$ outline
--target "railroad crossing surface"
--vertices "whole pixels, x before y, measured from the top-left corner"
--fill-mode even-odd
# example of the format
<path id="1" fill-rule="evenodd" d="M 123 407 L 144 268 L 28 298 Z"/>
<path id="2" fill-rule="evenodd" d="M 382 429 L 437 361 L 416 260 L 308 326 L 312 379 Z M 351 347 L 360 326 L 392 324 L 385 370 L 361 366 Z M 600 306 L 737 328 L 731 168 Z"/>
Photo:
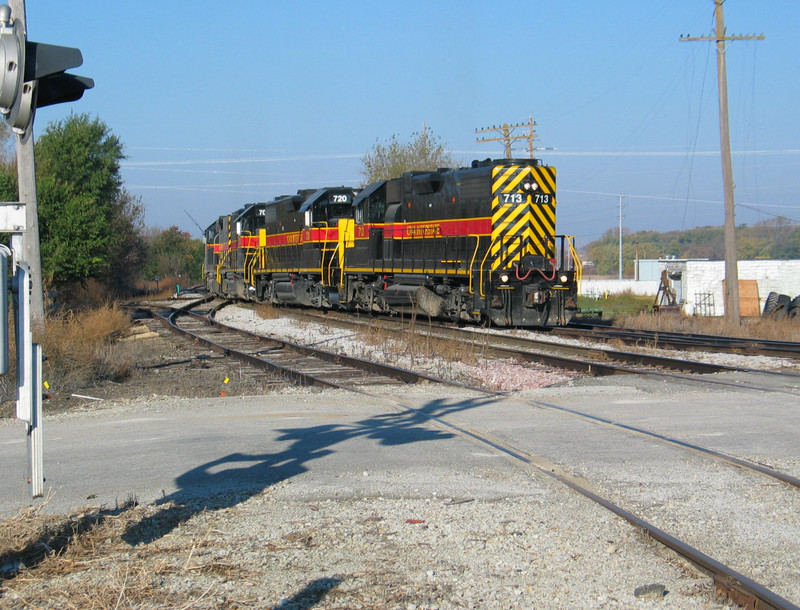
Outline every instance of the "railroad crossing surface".
<path id="1" fill-rule="evenodd" d="M 87 505 L 112 509 L 134 498 L 142 504 L 191 504 L 201 511 L 235 511 L 239 527 L 263 528 L 264 513 L 254 522 L 247 521 L 269 497 L 283 501 L 283 523 L 306 522 L 285 507 L 313 507 L 312 519 L 335 506 L 337 523 L 354 503 L 402 503 L 405 527 L 418 523 L 445 528 L 446 514 L 467 520 L 450 534 L 471 545 L 477 529 L 493 522 L 495 535 L 511 540 L 531 562 L 555 562 L 565 575 L 564 558 L 551 549 L 542 555 L 535 548 L 569 548 L 598 568 L 591 585 L 576 574 L 566 601 L 575 603 L 578 588 L 585 587 L 590 598 L 598 591 L 611 591 L 621 601 L 637 587 L 664 580 L 675 608 L 700 602 L 681 561 L 666 560 L 628 525 L 541 474 L 545 471 L 567 472 L 590 487 L 668 530 L 673 527 L 706 553 L 735 564 L 740 552 L 715 546 L 730 529 L 744 529 L 736 535 L 765 555 L 749 553 L 742 568 L 759 577 L 762 564 L 772 566 L 799 554 L 800 534 L 800 491 L 760 475 L 741 475 L 740 470 L 614 427 L 555 409 L 559 407 L 672 436 L 800 476 L 800 451 L 795 443 L 800 425 L 800 393 L 760 391 L 620 376 L 579 380 L 562 386 L 492 397 L 425 384 L 405 387 L 399 397 L 395 386 L 369 389 L 367 394 L 299 389 L 258 397 L 136 401 L 51 417 L 45 421 L 45 488 L 53 491 L 43 510 L 56 513 L 83 511 Z M 25 446 L 16 421 L 0 423 L 0 515 L 8 519 L 30 503 L 24 473 Z M 495 448 L 507 446 L 530 457 L 534 467 L 526 467 Z M 779 580 L 769 584 L 796 604 L 800 599 L 790 586 Z M 781 522 L 779 534 L 762 524 Z M 430 415 L 447 419 L 445 424 L 430 421 Z"/>

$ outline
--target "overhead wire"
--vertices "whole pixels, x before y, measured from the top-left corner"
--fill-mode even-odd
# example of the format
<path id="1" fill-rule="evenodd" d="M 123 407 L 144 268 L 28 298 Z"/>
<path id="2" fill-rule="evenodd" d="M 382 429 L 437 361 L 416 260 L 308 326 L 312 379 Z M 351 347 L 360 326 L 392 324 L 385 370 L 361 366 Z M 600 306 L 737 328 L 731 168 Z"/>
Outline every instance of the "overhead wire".
<path id="1" fill-rule="evenodd" d="M 688 173 L 686 189 L 686 199 L 681 225 L 681 230 L 685 229 L 686 217 L 688 210 L 689 195 L 692 188 L 692 181 L 694 165 L 694 160 L 699 136 L 706 82 L 711 51 L 711 45 L 707 45 L 706 59 L 700 91 L 700 99 L 692 144 L 690 151 L 685 157 L 688 161 L 689 168 Z M 680 169 L 676 174 L 674 186 L 676 185 L 680 174 Z M 689 103 L 692 98 L 689 96 Z M 691 114 L 691 107 L 689 111 Z"/>

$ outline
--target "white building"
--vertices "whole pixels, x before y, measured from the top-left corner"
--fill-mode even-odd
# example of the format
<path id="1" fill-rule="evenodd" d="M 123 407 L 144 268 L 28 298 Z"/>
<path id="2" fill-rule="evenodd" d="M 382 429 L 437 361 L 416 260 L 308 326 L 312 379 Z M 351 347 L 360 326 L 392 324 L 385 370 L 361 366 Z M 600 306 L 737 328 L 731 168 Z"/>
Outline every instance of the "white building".
<path id="1" fill-rule="evenodd" d="M 684 312 L 689 315 L 724 316 L 724 293 L 723 284 L 725 276 L 724 261 L 720 260 L 667 258 L 639 260 L 638 280 L 582 280 L 581 293 L 588 296 L 599 296 L 605 293 L 619 293 L 628 290 L 636 294 L 657 294 L 662 270 L 667 270 L 671 285 Z M 800 294 L 800 260 L 742 260 L 738 262 L 740 308 L 743 316 L 760 315 L 768 294 L 774 292 L 794 297 Z"/>

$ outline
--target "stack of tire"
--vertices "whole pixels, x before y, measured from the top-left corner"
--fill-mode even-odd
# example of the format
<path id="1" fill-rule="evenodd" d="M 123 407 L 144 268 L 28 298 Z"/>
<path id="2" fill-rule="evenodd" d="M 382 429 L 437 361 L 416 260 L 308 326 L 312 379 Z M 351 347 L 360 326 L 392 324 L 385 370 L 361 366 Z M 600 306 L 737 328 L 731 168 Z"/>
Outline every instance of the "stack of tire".
<path id="1" fill-rule="evenodd" d="M 796 296 L 793 300 L 790 296 L 774 292 L 770 292 L 767 297 L 762 314 L 762 318 L 766 318 L 781 319 L 785 317 L 800 318 L 800 296 Z"/>

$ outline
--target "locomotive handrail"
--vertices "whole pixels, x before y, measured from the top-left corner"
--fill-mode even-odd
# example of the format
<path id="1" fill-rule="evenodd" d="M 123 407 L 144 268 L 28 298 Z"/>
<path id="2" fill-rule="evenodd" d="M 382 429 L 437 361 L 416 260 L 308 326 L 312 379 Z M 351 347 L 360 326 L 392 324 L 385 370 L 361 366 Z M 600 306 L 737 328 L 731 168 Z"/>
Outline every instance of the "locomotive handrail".
<path id="1" fill-rule="evenodd" d="M 502 239 L 503 235 L 499 235 L 496 237 L 492 238 L 487 249 L 486 253 L 483 258 L 479 270 L 479 294 L 481 298 L 485 296 L 483 289 L 484 265 L 492 249 L 492 247 L 497 239 Z"/>
<path id="2" fill-rule="evenodd" d="M 244 281 L 249 283 L 251 286 L 255 287 L 254 276 L 254 269 L 256 265 L 257 259 L 257 254 L 253 253 L 250 257 L 246 264 L 245 275 Z"/>
<path id="3" fill-rule="evenodd" d="M 217 282 L 221 288 L 222 278 L 222 273 L 221 271 L 226 262 L 226 261 L 230 248 L 222 252 L 219 259 L 216 269 L 216 276 Z"/>
<path id="4" fill-rule="evenodd" d="M 339 249 L 341 244 L 338 242 L 329 259 L 328 264 L 328 270 L 327 285 L 333 285 L 333 273 L 332 268 L 334 260 L 337 256 L 337 253 Z M 322 275 L 323 286 L 326 286 L 324 274 L 320 274 Z M 323 266 L 324 264 L 324 256 L 323 259 Z"/>
<path id="5" fill-rule="evenodd" d="M 570 254 L 572 258 L 575 269 L 575 281 L 578 287 L 578 291 L 580 294 L 580 287 L 582 279 L 583 264 L 574 246 L 574 242 L 575 236 L 565 236 L 569 245 L 570 250 Z"/>
<path id="6" fill-rule="evenodd" d="M 475 259 L 477 255 L 480 244 L 481 235 L 471 235 L 467 237 L 476 237 L 476 243 L 475 250 L 470 261 L 469 272 L 469 283 L 468 285 L 470 294 L 474 294 L 473 283 L 473 272 Z"/>
<path id="7" fill-rule="evenodd" d="M 239 234 L 239 246 L 244 252 L 244 259 L 242 271 L 243 275 L 243 281 L 246 285 L 248 283 L 252 285 L 252 276 L 251 269 L 254 258 L 252 255 L 249 259 L 248 256 L 248 250 L 254 248 L 251 246 L 244 246 L 241 238 L 245 236 L 252 236 L 252 232 L 248 231 L 244 231 Z"/>

